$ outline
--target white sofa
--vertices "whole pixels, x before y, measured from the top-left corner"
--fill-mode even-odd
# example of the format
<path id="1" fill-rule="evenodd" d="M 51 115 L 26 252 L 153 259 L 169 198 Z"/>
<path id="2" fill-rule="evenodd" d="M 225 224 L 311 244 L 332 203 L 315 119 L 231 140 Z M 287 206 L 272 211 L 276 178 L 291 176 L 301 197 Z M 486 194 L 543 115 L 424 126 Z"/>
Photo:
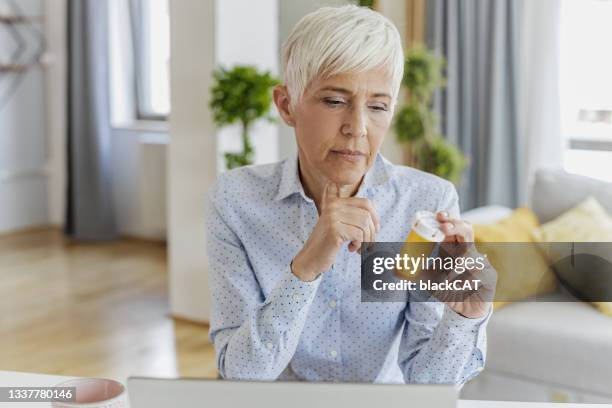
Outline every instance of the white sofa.
<path id="1" fill-rule="evenodd" d="M 475 379 L 463 387 L 460 397 L 469 399 L 612 403 L 612 318 L 602 314 L 588 304 L 578 301 L 561 288 L 558 293 L 547 295 L 549 302 L 519 302 L 500 308 L 491 318 L 488 328 L 488 355 L 484 371 Z M 532 191 L 531 206 L 541 222 L 550 221 L 591 194 L 612 214 L 612 184 L 558 171 L 540 171 L 536 176 Z M 511 210 L 503 207 L 482 207 L 465 213 L 463 217 L 474 223 L 489 223 L 508 215 Z"/>

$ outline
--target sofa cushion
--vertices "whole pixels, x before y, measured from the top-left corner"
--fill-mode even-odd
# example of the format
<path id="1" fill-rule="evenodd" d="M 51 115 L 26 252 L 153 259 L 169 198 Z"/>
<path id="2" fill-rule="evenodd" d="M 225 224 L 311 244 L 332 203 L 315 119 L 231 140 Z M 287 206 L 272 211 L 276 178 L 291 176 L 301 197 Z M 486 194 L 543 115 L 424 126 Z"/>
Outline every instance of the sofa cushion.
<path id="1" fill-rule="evenodd" d="M 576 206 L 568 210 L 553 220 L 546 223 L 533 231 L 537 240 L 543 242 L 612 242 L 612 213 L 608 213 L 601 203 L 592 196 L 589 196 Z"/>
<path id="2" fill-rule="evenodd" d="M 612 374 L 612 318 L 604 316 L 589 305 L 575 299 L 566 293 L 557 293 L 544 296 L 537 302 L 521 302 L 510 305 L 494 313 L 488 325 L 488 355 L 485 369 L 501 372 L 527 379 L 566 386 L 576 389 L 605 394 L 610 394 Z"/>
<path id="3" fill-rule="evenodd" d="M 498 279 L 494 305 L 496 309 L 513 301 L 553 292 L 557 289 L 556 278 L 546 259 L 540 251 L 534 240 L 531 232 L 540 225 L 534 213 L 529 208 L 520 208 L 513 211 L 510 216 L 504 218 L 493 224 L 474 224 L 474 239 L 480 252 L 484 253 L 496 270 Z"/>
<path id="4" fill-rule="evenodd" d="M 540 170 L 536 173 L 531 195 L 531 207 L 538 217 L 541 223 L 547 222 L 557 217 L 566 211 L 575 206 L 589 196 L 592 196 L 605 207 L 608 213 L 612 213 L 612 183 L 605 182 L 582 176 L 568 173 L 560 170 Z"/>
<path id="5" fill-rule="evenodd" d="M 571 245 L 571 258 L 564 245 L 547 245 L 548 249 L 547 254 L 562 284 L 566 286 L 572 293 L 582 300 L 591 302 L 603 313 L 612 316 L 612 303 L 606 301 L 612 299 L 612 256 L 609 251 L 612 246 L 612 217 L 594 197 L 590 196 L 578 205 L 535 230 L 534 234 L 539 241 L 546 242 L 595 242 L 600 244 Z M 580 247 L 585 249 L 587 253 L 581 253 Z M 605 246 L 604 242 L 611 243 Z"/>

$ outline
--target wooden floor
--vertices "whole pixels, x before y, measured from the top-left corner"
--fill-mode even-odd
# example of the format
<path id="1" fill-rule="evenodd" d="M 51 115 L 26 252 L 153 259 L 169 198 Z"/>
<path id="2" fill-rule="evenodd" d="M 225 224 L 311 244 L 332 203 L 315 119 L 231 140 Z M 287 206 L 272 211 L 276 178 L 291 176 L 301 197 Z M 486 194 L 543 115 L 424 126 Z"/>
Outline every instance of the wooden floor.
<path id="1" fill-rule="evenodd" d="M 130 375 L 163 376 L 214 377 L 216 373 L 213 347 L 208 340 L 208 328 L 204 325 L 174 320 L 169 317 L 165 244 L 126 239 L 112 243 L 77 243 L 66 240 L 59 229 L 41 229 L 0 236 L 0 370 L 8 370 L 82 376 L 99 376 L 122 379 Z"/>

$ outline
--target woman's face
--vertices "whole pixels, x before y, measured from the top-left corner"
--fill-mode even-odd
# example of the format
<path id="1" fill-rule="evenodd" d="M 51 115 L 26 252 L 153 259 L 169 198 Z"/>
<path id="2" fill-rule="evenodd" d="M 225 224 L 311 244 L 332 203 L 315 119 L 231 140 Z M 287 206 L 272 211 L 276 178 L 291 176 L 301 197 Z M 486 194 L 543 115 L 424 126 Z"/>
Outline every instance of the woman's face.
<path id="1" fill-rule="evenodd" d="M 393 114 L 391 78 L 381 69 L 356 74 L 341 74 L 325 79 L 313 81 L 305 91 L 303 97 L 290 113 L 290 118 L 282 117 L 295 128 L 301 169 L 308 173 L 321 184 L 331 181 L 341 185 L 356 185 L 372 165 L 385 135 L 389 128 Z"/>

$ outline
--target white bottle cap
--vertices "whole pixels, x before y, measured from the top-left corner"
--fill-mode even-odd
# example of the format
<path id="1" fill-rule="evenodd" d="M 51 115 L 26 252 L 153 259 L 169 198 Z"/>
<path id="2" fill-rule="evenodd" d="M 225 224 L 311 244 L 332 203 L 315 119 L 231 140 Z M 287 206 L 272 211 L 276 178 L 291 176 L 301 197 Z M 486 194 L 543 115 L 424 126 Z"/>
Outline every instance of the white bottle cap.
<path id="1" fill-rule="evenodd" d="M 412 228 L 417 234 L 431 242 L 442 242 L 445 238 L 445 236 L 441 229 L 440 223 L 436 220 L 436 214 L 429 211 L 417 211 L 413 219 Z"/>

